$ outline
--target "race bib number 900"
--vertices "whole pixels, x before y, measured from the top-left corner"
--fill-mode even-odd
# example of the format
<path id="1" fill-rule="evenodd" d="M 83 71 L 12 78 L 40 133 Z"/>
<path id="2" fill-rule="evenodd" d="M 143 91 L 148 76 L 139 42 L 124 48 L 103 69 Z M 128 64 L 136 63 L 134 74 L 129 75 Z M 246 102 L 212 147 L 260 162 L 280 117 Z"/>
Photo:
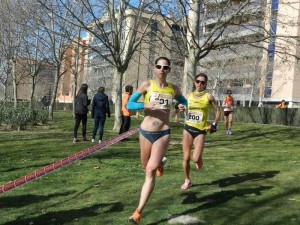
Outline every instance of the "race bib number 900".
<path id="1" fill-rule="evenodd" d="M 151 93 L 150 101 L 157 100 L 159 100 L 159 104 L 155 106 L 155 108 L 164 109 L 171 109 L 171 107 L 173 102 L 173 98 L 171 94 L 163 94 L 155 92 Z"/>
<path id="2" fill-rule="evenodd" d="M 196 124 L 200 124 L 202 121 L 203 117 L 203 113 L 201 112 L 197 112 L 189 110 L 187 114 L 186 119 L 188 122 Z"/>

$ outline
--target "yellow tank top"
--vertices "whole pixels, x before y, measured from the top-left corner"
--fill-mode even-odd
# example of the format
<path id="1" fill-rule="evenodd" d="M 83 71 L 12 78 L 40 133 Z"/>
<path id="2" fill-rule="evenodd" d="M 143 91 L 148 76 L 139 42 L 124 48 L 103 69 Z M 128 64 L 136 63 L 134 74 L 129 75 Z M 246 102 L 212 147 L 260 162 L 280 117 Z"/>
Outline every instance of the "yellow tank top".
<path id="1" fill-rule="evenodd" d="M 202 96 L 199 98 L 195 98 L 193 93 L 190 93 L 187 100 L 188 102 L 188 111 L 186 116 L 185 123 L 190 126 L 194 127 L 200 130 L 205 130 L 207 126 L 207 120 L 209 107 L 210 103 L 208 99 L 208 93 L 206 93 Z"/>
<path id="2" fill-rule="evenodd" d="M 162 109 L 170 109 L 173 103 L 173 99 L 175 95 L 175 92 L 171 83 L 168 83 L 168 86 L 162 89 L 157 86 L 154 80 L 150 80 L 150 87 L 146 94 L 144 96 L 144 103 L 148 103 L 151 101 L 155 100 L 159 100 L 160 102 L 160 103 L 157 107 L 157 108 Z"/>

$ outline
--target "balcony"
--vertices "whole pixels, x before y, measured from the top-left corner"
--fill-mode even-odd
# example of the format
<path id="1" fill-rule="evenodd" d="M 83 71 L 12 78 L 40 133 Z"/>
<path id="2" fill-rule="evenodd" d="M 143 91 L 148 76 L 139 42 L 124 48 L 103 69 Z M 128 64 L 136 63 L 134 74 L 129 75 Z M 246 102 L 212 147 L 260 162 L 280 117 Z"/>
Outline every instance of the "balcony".
<path id="1" fill-rule="evenodd" d="M 231 25 L 226 28 L 222 34 L 218 39 L 218 41 L 231 40 L 235 39 L 239 39 L 250 36 L 257 35 L 263 35 L 264 31 L 261 26 L 259 21 L 252 21 L 254 22 L 237 25 Z M 212 36 L 213 37 L 210 37 L 211 33 L 209 32 L 204 33 L 200 38 L 200 44 L 204 44 L 209 36 L 211 40 L 213 40 L 219 36 L 221 31 L 222 30 L 216 30 Z"/>
<path id="2" fill-rule="evenodd" d="M 235 7 L 230 8 L 223 10 L 225 9 L 215 10 L 210 12 L 206 12 L 205 16 L 202 18 L 204 25 L 209 26 L 213 25 L 220 22 L 223 22 L 229 19 L 233 13 L 235 13 L 238 7 L 239 6 L 235 6 Z M 241 18 L 253 17 L 254 16 L 261 14 L 263 11 L 262 3 L 260 2 L 255 2 L 250 5 L 242 10 L 241 11 L 239 14 Z M 222 13 L 222 18 L 221 16 Z"/>
<path id="3" fill-rule="evenodd" d="M 263 50 L 262 49 L 254 48 L 248 48 L 250 47 L 244 45 L 240 45 L 235 47 L 235 53 L 231 51 L 223 50 L 220 51 L 216 50 L 211 51 L 205 58 L 201 59 L 201 64 L 212 63 L 218 63 L 218 61 L 233 61 L 243 60 L 247 57 L 249 61 L 254 60 L 262 56 L 263 52 Z"/>

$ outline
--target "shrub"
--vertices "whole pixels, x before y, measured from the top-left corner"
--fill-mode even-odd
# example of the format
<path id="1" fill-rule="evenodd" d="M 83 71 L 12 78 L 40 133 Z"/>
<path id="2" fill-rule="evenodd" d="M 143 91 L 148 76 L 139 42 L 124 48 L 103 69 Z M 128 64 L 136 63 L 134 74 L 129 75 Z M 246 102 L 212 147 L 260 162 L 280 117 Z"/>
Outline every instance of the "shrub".
<path id="1" fill-rule="evenodd" d="M 31 121 L 32 111 L 29 109 L 23 106 L 19 106 L 21 107 L 13 108 L 12 107 L 11 114 L 11 118 L 10 123 L 11 121 L 11 127 L 13 128 L 17 128 L 19 132 L 22 128 L 22 130 L 25 130 L 28 123 L 29 122 Z"/>
<path id="2" fill-rule="evenodd" d="M 300 110 L 297 108 L 292 108 L 280 109 L 268 107 L 236 107 L 234 111 L 233 121 L 236 122 L 248 123 L 269 124 L 279 125 L 298 126 L 300 125 Z M 210 119 L 214 118 L 214 112 L 211 108 L 209 117 Z M 223 109 L 221 106 L 220 109 L 221 115 L 220 120 L 223 120 Z"/>
<path id="3" fill-rule="evenodd" d="M 49 111 L 46 109 L 40 109 L 37 116 L 39 120 L 39 122 L 40 120 L 42 124 L 46 124 L 48 121 L 49 115 Z"/>
<path id="4" fill-rule="evenodd" d="M 36 124 L 40 122 L 45 125 L 48 121 L 48 110 L 41 107 L 41 105 L 36 102 L 34 102 L 30 105 L 27 104 L 23 102 L 18 104 L 16 109 L 12 104 L 9 104 L 9 102 L 2 101 L 1 103 L 0 101 L 0 123 L 6 124 L 7 128 L 10 129 L 25 130 L 28 123 Z"/>

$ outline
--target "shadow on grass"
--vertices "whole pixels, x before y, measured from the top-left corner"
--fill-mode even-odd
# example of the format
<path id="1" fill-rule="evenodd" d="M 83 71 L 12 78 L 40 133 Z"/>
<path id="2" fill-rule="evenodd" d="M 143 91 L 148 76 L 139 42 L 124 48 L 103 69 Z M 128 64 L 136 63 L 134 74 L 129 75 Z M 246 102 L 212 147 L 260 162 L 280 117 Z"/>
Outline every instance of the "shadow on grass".
<path id="1" fill-rule="evenodd" d="M 286 128 L 279 131 L 278 130 L 274 131 L 266 131 L 259 129 L 251 129 L 239 131 L 234 131 L 233 135 L 225 135 L 218 139 L 217 143 L 219 144 L 215 145 L 216 141 L 213 141 L 214 147 L 219 145 L 222 146 L 224 145 L 224 142 L 240 141 L 250 140 L 252 139 L 264 137 L 269 136 L 274 138 L 271 139 L 277 140 L 289 138 L 294 138 L 297 134 L 298 136 L 297 131 L 291 132 L 292 131 L 290 128 Z M 209 139 L 210 139 L 208 135 L 207 137 Z M 220 131 L 218 132 L 222 132 L 224 131 Z"/>
<path id="2" fill-rule="evenodd" d="M 22 167 L 15 167 L 4 170 L 0 170 L 0 172 L 9 172 L 21 170 L 30 168 L 34 168 L 32 169 L 36 168 L 38 169 L 49 165 L 50 163 L 49 164 L 33 165 L 26 166 Z"/>
<path id="3" fill-rule="evenodd" d="M 44 195 L 25 195 L 9 197 L 4 197 L 0 198 L 0 204 L 1 208 L 10 208 L 15 207 L 17 208 L 27 206 L 30 204 L 47 201 L 49 199 L 57 197 L 66 196 L 70 195 L 71 194 L 75 192 L 67 192 L 54 194 Z"/>
<path id="4" fill-rule="evenodd" d="M 214 193 L 210 195 L 199 198 L 197 198 L 197 194 L 199 194 L 199 192 L 187 192 L 182 194 L 185 198 L 182 202 L 182 204 L 187 204 L 202 203 L 201 205 L 193 209 L 188 210 L 183 213 L 185 214 L 192 213 L 196 212 L 200 210 L 211 208 L 217 206 L 226 202 L 236 197 L 257 196 L 261 195 L 261 192 L 273 188 L 272 186 L 263 186 L 255 188 L 250 188 L 231 190 L 226 190 Z"/>
<path id="5" fill-rule="evenodd" d="M 225 187 L 233 185 L 242 183 L 246 181 L 251 181 L 249 180 L 256 181 L 271 178 L 273 178 L 277 173 L 278 175 L 279 171 L 263 171 L 265 172 L 250 173 L 246 173 L 234 174 L 232 175 L 234 176 L 210 182 L 212 183 L 197 184 L 193 184 L 193 188 L 195 186 L 213 185 L 217 185 L 220 187 Z"/>
<path id="6" fill-rule="evenodd" d="M 274 195 L 272 195 L 268 197 L 256 202 L 254 208 L 259 208 L 263 209 L 255 212 L 255 218 L 265 218 L 267 213 L 268 214 L 271 212 L 266 213 L 266 210 L 262 210 L 272 206 L 270 205 L 276 205 L 276 202 L 281 202 L 281 200 L 285 201 L 285 199 L 290 199 L 291 196 L 295 196 L 300 194 L 300 192 L 299 188 L 292 188 L 281 193 Z M 287 225 L 295 224 L 299 225 L 298 221 L 300 220 L 298 210 L 296 211 L 290 211 L 289 210 L 288 215 L 280 215 L 280 218 L 277 218 L 276 222 L 272 223 L 268 223 L 271 224 L 282 224 L 280 225 L 289 224 Z M 238 215 L 236 220 L 237 220 L 235 224 L 240 224 L 238 221 L 245 216 L 246 217 L 249 212 L 253 212 L 253 206 L 249 205 L 251 206 L 239 208 L 237 213 L 236 211 L 236 215 Z M 225 225 L 229 224 L 233 224 L 232 217 L 227 217 L 227 219 L 222 223 Z M 256 224 L 254 220 L 253 223 L 248 223 L 251 224 Z"/>
<path id="7" fill-rule="evenodd" d="M 225 187 L 233 185 L 242 183 L 248 181 L 257 181 L 274 177 L 280 171 L 263 171 L 265 172 L 247 173 L 235 174 L 231 177 L 226 178 L 217 180 L 210 183 L 200 184 L 193 185 L 190 190 L 181 194 L 184 198 L 181 204 L 196 204 L 197 206 L 191 209 L 184 211 L 179 214 L 172 215 L 172 218 L 177 216 L 186 215 L 198 212 L 198 211 L 216 207 L 222 204 L 227 202 L 236 197 L 242 198 L 240 197 L 257 196 L 262 195 L 262 192 L 274 188 L 271 186 L 262 186 L 254 188 L 248 188 L 232 190 L 226 190 L 218 192 L 198 198 L 197 195 L 200 193 L 197 191 L 190 191 L 194 188 L 198 186 L 211 185 L 217 185 L 220 187 Z M 156 225 L 167 222 L 170 218 L 166 218 L 149 225 Z"/>
<path id="8" fill-rule="evenodd" d="M 198 192 L 186 192 L 181 195 L 185 196 L 184 200 L 183 198 L 182 204 L 197 204 L 197 206 L 191 209 L 184 211 L 179 214 L 173 214 L 172 217 L 173 218 L 184 215 L 186 215 L 199 212 L 201 210 L 205 210 L 211 208 L 216 207 L 227 202 L 236 197 L 244 197 L 256 195 L 261 195 L 263 191 L 268 190 L 274 188 L 271 186 L 262 186 L 260 187 L 254 188 L 250 188 L 231 190 L 222 191 L 218 192 L 199 198 L 196 196 L 200 193 Z M 170 219 L 166 218 L 151 224 L 149 225 L 156 225 L 160 224 L 165 223 Z"/>
<path id="9" fill-rule="evenodd" d="M 285 128 L 283 129 L 270 131 L 258 129 L 254 129 L 244 130 L 233 131 L 233 135 L 226 135 L 226 134 L 216 137 L 210 137 L 210 135 L 206 135 L 206 144 L 208 144 L 207 148 L 223 147 L 228 145 L 227 143 L 235 142 L 239 142 L 243 144 L 249 142 L 254 141 L 257 139 L 267 138 L 269 142 L 265 142 L 265 144 L 269 143 L 270 141 L 278 143 L 282 140 L 293 140 L 299 136 L 297 131 L 296 130 L 292 130 L 289 128 Z M 222 132 L 224 131 L 220 131 L 218 132 Z M 217 140 L 214 139 L 217 138 Z"/>
<path id="10" fill-rule="evenodd" d="M 86 217 L 95 217 L 95 216 L 99 217 L 104 216 L 100 214 L 103 213 L 112 213 L 119 212 L 123 210 L 123 205 L 119 202 L 116 202 L 112 203 L 108 203 L 96 204 L 92 206 L 84 208 L 79 209 L 65 210 L 54 212 L 45 213 L 45 214 L 30 218 L 23 219 L 19 219 L 2 224 L 3 225 L 13 225 L 36 224 L 41 224 L 45 225 L 47 224 L 52 225 L 65 224 L 73 222 L 75 222 L 81 218 Z M 101 213 L 99 213 L 99 210 L 101 210 Z"/>

